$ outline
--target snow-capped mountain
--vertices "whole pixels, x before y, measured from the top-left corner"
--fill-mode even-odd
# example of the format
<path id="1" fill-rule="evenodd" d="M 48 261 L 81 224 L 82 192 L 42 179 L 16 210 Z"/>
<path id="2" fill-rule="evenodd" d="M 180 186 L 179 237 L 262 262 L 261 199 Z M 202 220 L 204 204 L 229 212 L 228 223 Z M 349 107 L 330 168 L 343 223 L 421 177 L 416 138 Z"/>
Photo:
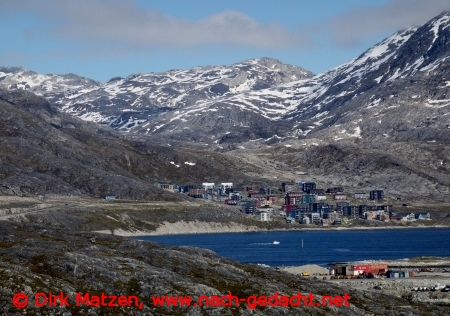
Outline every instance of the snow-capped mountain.
<path id="1" fill-rule="evenodd" d="M 45 75 L 39 74 L 33 71 L 29 71 L 20 67 L 0 67 L 0 85 L 4 88 L 8 88 L 9 90 L 20 89 L 27 90 L 39 95 L 45 95 L 49 97 L 57 93 L 67 93 L 70 91 L 85 91 L 100 86 L 100 83 L 90 79 L 81 77 L 74 74 L 58 75 L 49 74 Z"/>
<path id="2" fill-rule="evenodd" d="M 302 137 L 318 135 L 335 140 L 365 137 L 406 137 L 404 132 L 409 131 L 411 137 L 430 140 L 437 134 L 447 139 L 449 122 L 447 117 L 449 100 L 448 58 L 450 54 L 450 13 L 444 13 L 422 26 L 397 32 L 349 62 L 324 73 L 313 77 L 284 83 L 277 86 L 263 89 L 248 89 L 239 93 L 225 94 L 184 107 L 157 117 L 150 124 L 146 123 L 134 129 L 143 133 L 160 133 L 185 138 L 198 139 L 207 134 L 210 140 L 217 143 L 229 141 L 235 142 L 261 138 L 266 139 L 276 136 L 281 138 L 289 136 Z M 397 126 L 407 111 L 409 120 L 401 123 L 402 127 Z M 428 127 L 426 132 L 415 133 L 415 129 L 424 126 Z M 437 117 L 432 124 L 426 118 Z"/>
<path id="3" fill-rule="evenodd" d="M 214 103 L 222 97 L 235 95 L 250 90 L 255 91 L 306 78 L 312 77 L 312 73 L 301 68 L 284 64 L 277 60 L 267 58 L 246 61 L 229 66 L 199 67 L 188 70 L 173 70 L 162 73 L 138 74 L 132 75 L 126 78 L 114 78 L 106 83 L 102 84 L 72 75 L 59 76 L 53 75 L 39 75 L 21 68 L 0 68 L 0 86 L 9 89 L 15 89 L 20 88 L 32 91 L 37 94 L 45 97 L 65 111 L 86 120 L 107 124 L 119 130 L 130 131 L 138 127 L 145 126 L 144 134 L 158 130 L 162 125 L 154 122 L 156 118 L 163 116 L 176 117 L 182 111 L 195 111 L 199 104 L 207 104 Z"/>
<path id="4" fill-rule="evenodd" d="M 238 142 L 270 137 L 312 137 L 317 134 L 336 140 L 352 138 L 385 136 L 430 138 L 435 133 L 447 138 L 450 78 L 448 78 L 450 49 L 450 13 L 443 13 L 422 26 L 400 31 L 371 48 L 361 55 L 345 64 L 313 77 L 311 73 L 301 68 L 284 64 L 274 59 L 266 58 L 246 61 L 229 66 L 199 67 L 188 70 L 173 70 L 162 73 L 137 74 L 124 78 L 114 78 L 103 84 L 73 75 L 41 75 L 18 68 L 0 68 L 0 87 L 11 89 L 23 88 L 45 97 L 64 111 L 88 120 L 106 124 L 121 131 L 144 135 L 159 134 L 175 139 L 199 141 L 209 143 Z M 414 133 L 415 128 L 427 125 L 433 132 Z M 398 121 L 406 112 L 409 119 L 398 126 Z M 405 136 L 407 130 L 411 135 Z"/>
<path id="5" fill-rule="evenodd" d="M 279 109 L 279 116 L 271 116 L 271 120 L 292 122 L 291 136 L 305 136 L 317 131 L 332 127 L 332 133 L 336 139 L 359 137 L 364 130 L 373 136 L 379 132 L 379 126 L 370 132 L 368 128 L 371 124 L 366 119 L 387 115 L 381 124 L 384 128 L 383 133 L 392 134 L 392 124 L 401 119 L 407 110 L 413 126 L 429 125 L 422 122 L 435 111 L 449 113 L 450 97 L 447 97 L 450 90 L 448 71 L 450 52 L 450 13 L 444 13 L 421 27 L 400 31 L 371 48 L 361 55 L 345 64 L 312 78 L 284 84 L 274 88 L 246 92 L 228 99 L 223 102 L 239 104 L 245 103 L 260 108 Z M 447 118 L 440 116 L 440 128 L 447 128 L 449 122 Z M 345 124 L 345 128 L 335 128 L 341 124 Z M 414 104 L 420 107 L 416 109 L 410 107 Z"/>
<path id="6" fill-rule="evenodd" d="M 408 29 L 397 33 L 375 46 L 357 58 L 344 65 L 312 79 L 317 84 L 313 93 L 307 93 L 300 103 L 298 108 L 286 115 L 294 118 L 303 133 L 329 127 L 335 138 L 348 136 L 372 138 L 377 136 L 403 138 L 408 131 L 408 138 L 431 140 L 436 137 L 450 140 L 448 127 L 450 122 L 447 115 L 450 111 L 449 59 L 450 55 L 450 13 L 444 13 L 419 28 Z M 300 91 L 305 87 L 293 85 L 293 89 Z M 347 127 L 336 127 L 341 124 Z M 426 126 L 426 130 L 418 131 Z"/>

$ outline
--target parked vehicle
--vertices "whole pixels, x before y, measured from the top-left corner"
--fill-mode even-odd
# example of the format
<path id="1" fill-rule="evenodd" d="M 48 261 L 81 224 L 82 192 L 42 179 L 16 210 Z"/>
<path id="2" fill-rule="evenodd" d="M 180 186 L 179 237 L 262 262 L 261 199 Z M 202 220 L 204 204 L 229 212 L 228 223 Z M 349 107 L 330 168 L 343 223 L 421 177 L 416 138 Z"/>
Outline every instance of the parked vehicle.
<path id="1" fill-rule="evenodd" d="M 440 283 L 436 283 L 431 289 L 431 291 L 436 291 L 444 289 L 445 287 L 444 285 L 440 285 Z"/>

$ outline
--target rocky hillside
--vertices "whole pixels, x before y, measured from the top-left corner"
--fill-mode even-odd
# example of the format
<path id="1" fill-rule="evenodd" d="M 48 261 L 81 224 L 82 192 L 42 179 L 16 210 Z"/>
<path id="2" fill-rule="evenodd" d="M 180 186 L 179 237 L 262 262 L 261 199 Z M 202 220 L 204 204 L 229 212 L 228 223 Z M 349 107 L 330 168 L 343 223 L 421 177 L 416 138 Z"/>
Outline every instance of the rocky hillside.
<path id="1" fill-rule="evenodd" d="M 159 117 L 163 116 L 169 119 L 185 111 L 196 112 L 200 110 L 199 105 L 213 104 L 225 97 L 237 96 L 247 91 L 256 91 L 277 86 L 281 84 L 311 77 L 312 73 L 296 66 L 287 65 L 270 58 L 254 59 L 229 66 L 199 67 L 185 71 L 179 70 L 171 70 L 163 73 L 135 74 L 125 78 L 116 77 L 103 84 L 71 74 L 62 76 L 54 75 L 40 75 L 21 68 L 0 68 L 0 86 L 9 89 L 24 89 L 45 97 L 68 113 L 78 116 L 85 120 L 107 124 L 121 131 L 138 131 L 144 134 L 167 130 L 178 129 L 178 133 L 189 133 L 189 127 L 163 123 L 159 124 Z M 246 121 L 246 117 L 240 118 L 241 106 L 234 110 L 232 115 L 225 115 L 226 123 L 221 129 L 223 134 L 229 129 L 231 120 L 239 119 L 242 123 Z M 254 108 L 253 119 L 265 118 L 264 111 Z M 217 116 L 217 109 L 213 108 L 206 111 Z M 207 128 L 213 128 L 215 124 L 213 119 Z M 207 133 L 203 131 L 202 136 Z"/>
<path id="2" fill-rule="evenodd" d="M 267 58 L 247 61 L 229 66 L 200 67 L 185 71 L 173 70 L 163 73 L 137 74 L 124 78 L 114 78 L 103 84 L 75 76 L 40 75 L 18 68 L 0 68 L 0 86 L 9 89 L 27 89 L 45 97 L 65 111 L 87 120 L 108 124 L 116 129 L 142 135 L 154 134 L 171 138 L 208 143 L 240 142 L 273 137 L 308 137 L 322 130 L 330 128 L 325 136 L 338 140 L 345 138 L 375 138 L 380 136 L 403 140 L 448 140 L 450 124 L 446 115 L 449 102 L 448 92 L 450 88 L 448 74 L 449 57 L 450 13 L 446 12 L 420 27 L 400 31 L 371 48 L 358 57 L 341 66 L 313 77 L 311 73 L 300 68 L 283 64 L 279 61 Z"/>
<path id="3" fill-rule="evenodd" d="M 212 153 L 208 155 L 199 154 L 194 147 L 173 149 L 168 145 L 158 143 L 133 141 L 125 138 L 109 128 L 104 128 L 94 123 L 88 123 L 67 114 L 61 113 L 44 99 L 22 90 L 12 91 L 0 90 L 0 194 L 14 195 L 31 194 L 87 194 L 93 196 L 103 196 L 109 194 L 114 194 L 122 198 L 143 199 L 180 199 L 179 195 L 169 194 L 154 187 L 154 181 L 170 180 L 182 183 L 189 183 L 201 181 L 247 181 L 248 177 L 242 174 L 233 162 L 222 156 Z M 234 172 L 230 175 L 229 168 L 235 168 Z M 245 168 L 245 164 L 240 164 L 240 168 Z"/>
<path id="4" fill-rule="evenodd" d="M 450 13 L 444 13 L 419 28 L 402 31 L 395 34 L 348 63 L 314 78 L 308 83 L 312 92 L 305 93 L 306 85 L 296 84 L 292 87 L 295 95 L 302 95 L 302 100 L 294 110 L 287 115 L 298 122 L 298 134 L 304 136 L 316 133 L 322 137 L 327 136 L 333 139 L 351 138 L 372 139 L 383 137 L 398 141 L 420 140 L 429 141 L 442 141 L 446 143 L 450 140 L 450 122 L 447 115 L 450 96 L 449 74 L 450 40 Z M 325 134 L 316 131 L 327 129 Z"/>
<path id="5" fill-rule="evenodd" d="M 358 57 L 341 66 L 311 78 L 284 84 L 274 88 L 244 93 L 240 97 L 248 107 L 270 107 L 279 109 L 278 116 L 271 116 L 274 125 L 283 124 L 288 121 L 291 127 L 289 133 L 277 135 L 281 137 L 318 138 L 328 141 L 358 138 L 372 140 L 380 138 L 402 141 L 406 140 L 443 141 L 447 143 L 450 139 L 449 103 L 450 97 L 449 71 L 450 43 L 450 13 L 446 12 L 420 27 L 400 31 L 371 48 Z M 233 130 L 236 139 L 248 139 L 244 133 Z M 223 102 L 239 105 L 241 101 L 234 98 L 230 98 Z M 229 135 L 219 141 L 225 141 L 233 138 Z M 189 117 L 190 113 L 186 113 L 178 119 Z"/>
<path id="6" fill-rule="evenodd" d="M 294 275 L 254 265 L 245 265 L 219 256 L 211 251 L 188 247 L 166 247 L 159 244 L 107 235 L 76 231 L 77 225 L 86 220 L 75 213 L 64 213 L 64 219 L 55 211 L 53 225 L 44 225 L 31 222 L 19 223 L 0 221 L 0 275 L 2 282 L 0 286 L 0 313 L 7 316 L 27 314 L 32 315 L 85 315 L 94 313 L 98 315 L 284 315 L 363 315 L 371 314 L 388 315 L 410 314 L 417 315 L 448 315 L 448 307 L 428 305 L 397 297 L 364 290 L 351 290 L 318 280 L 314 281 L 299 278 Z M 199 295 L 222 296 L 230 292 L 240 298 L 256 295 L 271 296 L 277 292 L 281 295 L 294 295 L 299 292 L 314 295 L 319 302 L 323 295 L 342 296 L 346 293 L 350 296 L 350 306 L 337 307 L 307 306 L 296 307 L 272 306 L 249 308 L 244 304 L 230 307 L 200 306 L 183 307 L 154 306 L 152 296 L 161 295 L 177 295 L 192 296 L 195 302 Z M 137 296 L 142 307 L 99 307 L 75 306 L 75 294 L 88 292 L 92 295 L 114 295 Z M 57 293 L 64 292 L 69 298 L 67 302 L 70 306 L 56 307 L 34 307 L 36 292 Z M 30 298 L 28 307 L 23 310 L 15 308 L 12 304 L 13 294 L 23 292 Z M 49 214 L 43 217 L 47 222 Z"/>
<path id="7" fill-rule="evenodd" d="M 396 195 L 447 200 L 450 184 L 450 29 L 450 12 L 438 16 L 422 26 L 398 32 L 347 63 L 324 73 L 314 76 L 301 68 L 285 65 L 276 60 L 265 58 L 247 61 L 226 67 L 200 67 L 185 71 L 174 70 L 157 74 L 138 74 L 123 78 L 115 78 L 104 84 L 72 75 L 61 76 L 40 75 L 17 68 L 0 68 L 0 85 L 10 90 L 19 88 L 33 91 L 43 96 L 62 110 L 84 119 L 107 124 L 126 135 L 165 145 L 156 151 L 164 153 L 164 168 L 155 163 L 148 167 L 148 162 L 131 166 L 139 166 L 133 174 L 139 177 L 181 179 L 192 169 L 186 162 L 200 163 L 208 155 L 214 156 L 217 163 L 205 163 L 195 171 L 202 181 L 214 177 L 219 180 L 230 177 L 230 170 L 242 171 L 251 177 L 262 175 L 267 179 L 312 180 L 298 175 L 313 175 L 321 178 L 324 183 L 348 186 L 363 190 L 383 188 Z M 129 168 L 127 160 L 117 158 L 125 169 Z M 231 176 L 240 179 L 246 178 L 232 171 Z M 205 168 L 215 168 L 213 173 Z"/>
<path id="8" fill-rule="evenodd" d="M 258 140 L 259 147 L 252 142 L 238 144 L 248 152 L 231 152 L 230 155 L 245 157 L 257 157 L 257 163 L 269 167 L 276 161 L 285 169 L 285 179 L 310 180 L 315 179 L 324 186 L 334 184 L 347 185 L 350 192 L 371 190 L 375 188 L 382 188 L 392 197 L 432 200 L 448 200 L 450 183 L 450 100 L 450 13 L 444 13 L 420 27 L 401 31 L 388 38 L 348 63 L 313 78 L 282 85 L 276 89 L 248 93 L 249 97 L 255 100 L 252 104 L 272 102 L 282 104 L 287 111 L 278 121 L 290 122 L 292 128 L 290 133 Z M 244 134 L 235 131 L 220 140 L 220 142 L 242 140 Z M 230 147 L 222 143 L 215 148 L 224 151 Z"/>

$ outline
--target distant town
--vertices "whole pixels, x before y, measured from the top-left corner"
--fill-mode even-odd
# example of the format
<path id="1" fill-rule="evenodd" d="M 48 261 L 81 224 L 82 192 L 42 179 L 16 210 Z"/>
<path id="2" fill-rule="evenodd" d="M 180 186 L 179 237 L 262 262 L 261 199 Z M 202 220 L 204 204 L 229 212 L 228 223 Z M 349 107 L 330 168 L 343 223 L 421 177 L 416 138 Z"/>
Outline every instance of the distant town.
<path id="1" fill-rule="evenodd" d="M 355 218 L 371 221 L 378 221 L 387 222 L 391 221 L 408 222 L 419 220 L 431 220 L 430 213 L 396 212 L 391 205 L 383 204 L 384 198 L 384 191 L 380 189 L 375 189 L 368 192 L 345 193 L 343 187 L 317 188 L 316 182 L 282 182 L 277 191 L 272 188 L 257 188 L 252 186 L 236 187 L 231 182 L 215 183 L 203 183 L 196 185 L 180 185 L 163 182 L 156 182 L 155 186 L 163 190 L 185 194 L 193 198 L 204 199 L 220 202 L 238 207 L 244 213 L 254 216 L 257 220 L 266 222 L 271 220 L 275 217 L 284 217 L 287 223 L 292 223 L 296 222 L 306 225 L 314 224 L 323 226 L 334 225 L 341 225 Z M 351 204 L 349 200 L 361 202 Z M 113 195 L 105 198 L 115 198 Z"/>

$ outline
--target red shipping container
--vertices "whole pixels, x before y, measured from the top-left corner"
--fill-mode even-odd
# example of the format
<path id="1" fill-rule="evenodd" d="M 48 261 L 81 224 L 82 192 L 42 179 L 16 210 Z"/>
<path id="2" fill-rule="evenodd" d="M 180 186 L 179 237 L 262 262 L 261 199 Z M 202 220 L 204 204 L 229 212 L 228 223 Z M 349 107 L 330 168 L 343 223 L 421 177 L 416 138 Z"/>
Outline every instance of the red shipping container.
<path id="1" fill-rule="evenodd" d="M 353 271 L 363 271 L 365 273 L 371 273 L 371 266 L 369 265 L 354 265 L 353 267 Z"/>

